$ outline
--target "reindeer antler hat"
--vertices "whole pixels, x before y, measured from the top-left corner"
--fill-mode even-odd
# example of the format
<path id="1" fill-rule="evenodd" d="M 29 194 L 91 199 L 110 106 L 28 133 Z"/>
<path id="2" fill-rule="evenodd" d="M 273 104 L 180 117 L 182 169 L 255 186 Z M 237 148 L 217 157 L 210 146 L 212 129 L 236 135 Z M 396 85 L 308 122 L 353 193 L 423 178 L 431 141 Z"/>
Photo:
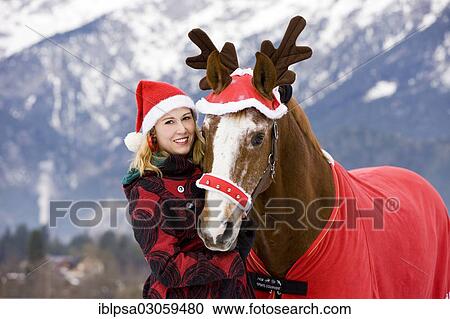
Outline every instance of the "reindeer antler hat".
<path id="1" fill-rule="evenodd" d="M 207 34 L 200 29 L 194 29 L 187 35 L 201 50 L 201 54 L 186 59 L 186 64 L 195 69 L 207 69 L 206 76 L 200 80 L 199 86 L 202 90 L 213 89 L 210 94 L 196 103 L 197 110 L 202 113 L 220 115 L 227 113 L 239 111 L 253 106 L 270 119 L 276 119 L 282 117 L 287 111 L 287 107 L 281 103 L 278 87 L 285 84 L 292 84 L 295 80 L 295 73 L 287 69 L 290 65 L 309 58 L 312 54 L 312 50 L 305 46 L 296 46 L 295 42 L 306 25 L 305 19 L 299 16 L 293 17 L 278 48 L 274 47 L 271 41 L 262 41 L 260 52 L 256 52 L 256 63 L 254 69 L 240 69 L 235 48 L 232 43 L 227 42 L 219 53 Z"/>

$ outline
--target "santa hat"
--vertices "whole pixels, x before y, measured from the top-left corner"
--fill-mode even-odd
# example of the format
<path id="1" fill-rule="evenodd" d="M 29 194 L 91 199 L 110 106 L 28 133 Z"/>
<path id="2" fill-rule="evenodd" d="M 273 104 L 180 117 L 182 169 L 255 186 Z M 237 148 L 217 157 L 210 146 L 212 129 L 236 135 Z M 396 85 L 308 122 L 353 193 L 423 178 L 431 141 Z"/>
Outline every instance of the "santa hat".
<path id="1" fill-rule="evenodd" d="M 137 110 L 136 125 L 136 131 L 127 134 L 124 141 L 128 149 L 133 152 L 137 152 L 137 151 L 145 138 L 147 132 L 151 130 L 159 119 L 164 115 L 177 108 L 184 107 L 191 108 L 195 113 L 194 103 L 190 97 L 186 95 L 183 91 L 167 83 L 163 82 L 147 81 L 141 80 L 138 85 L 136 91 Z"/>
<path id="2" fill-rule="evenodd" d="M 212 92 L 207 96 L 203 98 L 196 103 L 196 109 L 200 112 L 206 114 L 221 115 L 240 111 L 247 108 L 254 107 L 270 119 L 276 119 L 280 118 L 287 113 L 287 108 L 280 100 L 280 94 L 277 87 L 272 91 L 273 99 L 271 100 L 262 96 L 253 85 L 252 81 L 253 75 L 252 69 L 243 69 L 237 68 L 231 75 L 232 81 L 223 91 L 218 94 Z"/>

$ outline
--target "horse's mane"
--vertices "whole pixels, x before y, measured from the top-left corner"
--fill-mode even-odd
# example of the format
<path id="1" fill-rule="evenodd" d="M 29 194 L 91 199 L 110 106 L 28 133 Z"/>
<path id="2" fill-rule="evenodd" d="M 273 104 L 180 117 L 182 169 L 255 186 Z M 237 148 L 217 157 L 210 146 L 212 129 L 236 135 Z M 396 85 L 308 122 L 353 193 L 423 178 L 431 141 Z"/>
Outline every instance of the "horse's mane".
<path id="1" fill-rule="evenodd" d="M 296 99 L 292 97 L 287 104 L 288 112 L 293 116 L 297 123 L 300 129 L 303 133 L 310 141 L 316 151 L 322 154 L 322 150 L 319 142 L 317 138 L 312 130 L 310 123 L 305 113 Z"/>

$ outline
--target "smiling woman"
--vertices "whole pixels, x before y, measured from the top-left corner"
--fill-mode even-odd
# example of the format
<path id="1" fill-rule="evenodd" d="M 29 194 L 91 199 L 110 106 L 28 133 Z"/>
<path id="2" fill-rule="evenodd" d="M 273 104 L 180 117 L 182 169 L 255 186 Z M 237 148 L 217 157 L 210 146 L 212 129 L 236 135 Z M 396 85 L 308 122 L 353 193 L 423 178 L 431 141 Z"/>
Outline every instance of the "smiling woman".
<path id="1" fill-rule="evenodd" d="M 158 166 L 166 158 L 171 154 L 178 155 L 187 155 L 191 153 L 193 164 L 200 165 L 203 157 L 202 143 L 203 139 L 195 123 L 195 115 L 193 102 L 184 92 L 173 86 L 164 82 L 140 81 L 136 90 L 137 109 L 136 132 L 129 133 L 125 139 L 125 143 L 129 150 L 136 153 L 130 167 L 131 171 L 142 176 L 146 170 L 155 172 L 162 178 L 162 174 Z"/>
<path id="2" fill-rule="evenodd" d="M 182 107 L 171 111 L 156 123 L 155 128 L 154 137 L 158 136 L 159 143 L 158 144 L 161 149 L 171 154 L 177 154 L 184 155 L 188 154 L 192 146 L 196 127 L 193 116 L 192 111 L 186 107 Z"/>
<path id="3" fill-rule="evenodd" d="M 161 82 L 141 81 L 136 89 L 137 109 L 136 132 L 129 133 L 125 139 L 128 149 L 135 152 L 129 171 L 122 181 L 124 191 L 129 201 L 129 211 L 135 237 L 141 248 L 150 268 L 150 274 L 143 288 L 143 298 L 250 298 L 254 296 L 253 291 L 248 284 L 243 260 L 248 256 L 252 242 L 246 232 L 241 236 L 236 248 L 226 252 L 215 252 L 207 249 L 197 233 L 196 221 L 204 206 L 204 191 L 196 186 L 196 182 L 202 174 L 201 165 L 203 157 L 203 139 L 196 125 L 196 115 L 193 102 L 184 92 L 169 84 Z"/>
<path id="4" fill-rule="evenodd" d="M 142 176 L 145 170 L 155 171 L 162 178 L 162 173 L 157 164 L 159 164 L 171 154 L 176 155 L 191 155 L 194 164 L 200 165 L 203 155 L 203 151 L 202 147 L 203 139 L 195 123 L 195 113 L 187 107 L 181 107 L 170 111 L 155 123 L 155 126 L 145 134 L 145 138 L 140 137 L 140 143 L 135 156 L 130 166 L 130 169 L 137 172 Z"/>

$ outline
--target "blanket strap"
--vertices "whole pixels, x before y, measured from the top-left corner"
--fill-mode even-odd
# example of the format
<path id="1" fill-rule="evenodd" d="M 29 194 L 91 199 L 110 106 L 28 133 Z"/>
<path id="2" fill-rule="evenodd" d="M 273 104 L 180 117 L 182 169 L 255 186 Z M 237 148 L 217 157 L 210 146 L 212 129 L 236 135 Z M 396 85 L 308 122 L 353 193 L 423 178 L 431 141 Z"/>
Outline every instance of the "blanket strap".
<path id="1" fill-rule="evenodd" d="M 293 294 L 297 295 L 306 296 L 307 294 L 308 285 L 307 282 L 301 281 L 295 281 L 275 278 L 267 276 L 252 272 L 248 272 L 248 276 L 252 285 L 254 289 L 272 292 L 273 290 L 275 293 L 275 297 L 280 299 L 282 294 Z"/>

